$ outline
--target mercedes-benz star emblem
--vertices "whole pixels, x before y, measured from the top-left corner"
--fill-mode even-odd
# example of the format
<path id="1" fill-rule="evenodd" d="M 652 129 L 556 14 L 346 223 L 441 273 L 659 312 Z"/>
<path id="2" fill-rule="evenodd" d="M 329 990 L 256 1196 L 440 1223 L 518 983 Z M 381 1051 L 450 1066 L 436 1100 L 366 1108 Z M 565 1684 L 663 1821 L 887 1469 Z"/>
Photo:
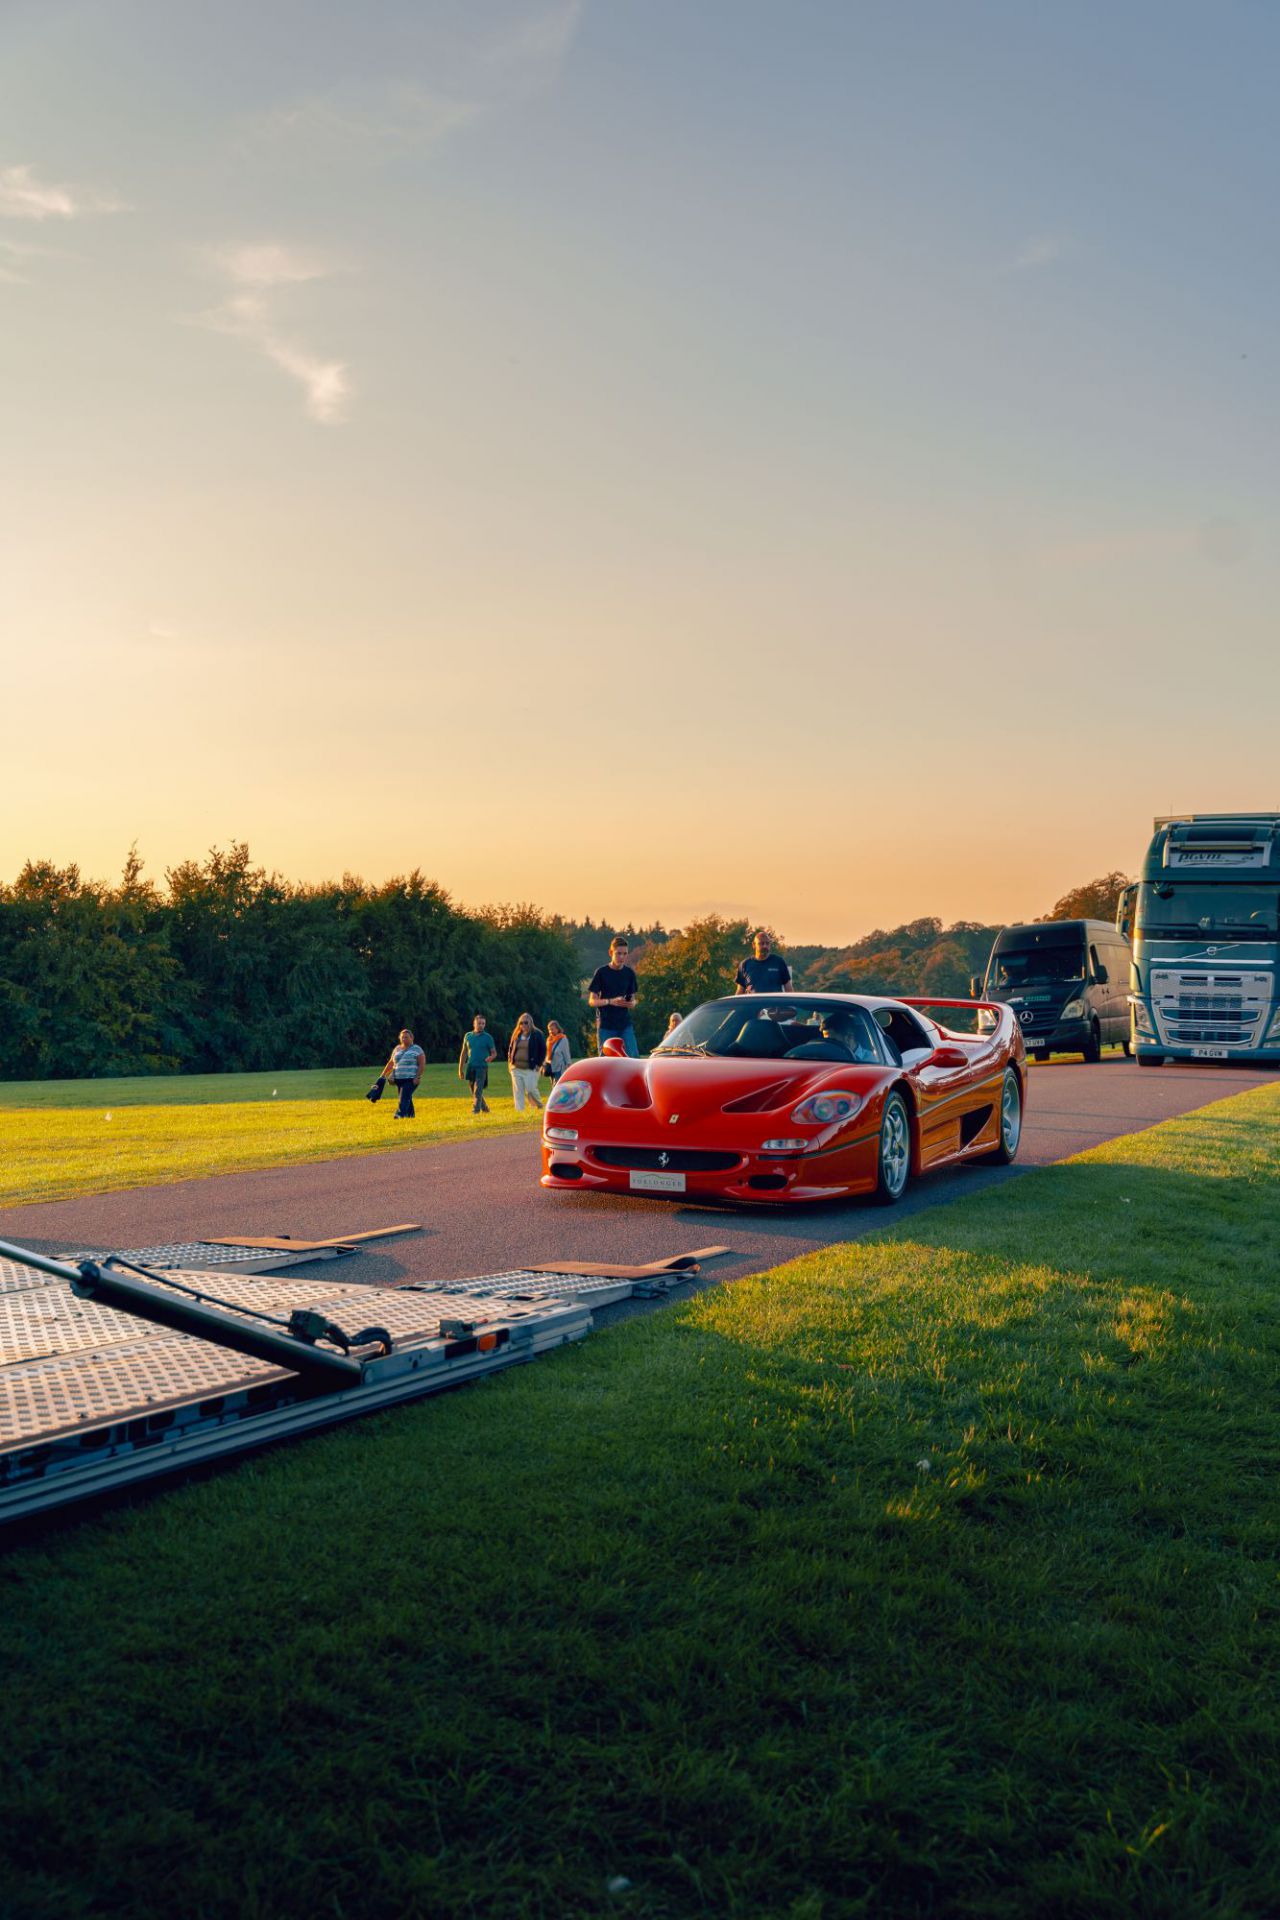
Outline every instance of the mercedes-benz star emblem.
<path id="1" fill-rule="evenodd" d="M 1025 1008 L 1020 1011 L 1019 1016 L 1020 1021 L 1025 1027 L 1032 1023 L 1034 1016 L 1032 1009 Z"/>

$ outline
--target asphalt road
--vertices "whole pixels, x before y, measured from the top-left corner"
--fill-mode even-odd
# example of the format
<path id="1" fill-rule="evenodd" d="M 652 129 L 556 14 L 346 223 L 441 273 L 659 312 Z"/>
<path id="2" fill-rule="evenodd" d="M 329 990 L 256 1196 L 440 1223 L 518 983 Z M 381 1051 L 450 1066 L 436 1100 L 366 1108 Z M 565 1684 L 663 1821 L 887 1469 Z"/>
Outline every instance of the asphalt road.
<path id="1" fill-rule="evenodd" d="M 326 1237 L 403 1221 L 421 1221 L 424 1232 L 382 1244 L 325 1273 L 377 1285 L 436 1282 L 562 1259 L 638 1263 L 717 1242 L 734 1250 L 704 1270 L 702 1285 L 738 1277 L 827 1244 L 847 1240 L 895 1220 L 1257 1085 L 1275 1083 L 1272 1072 L 1202 1065 L 1143 1070 L 1117 1056 L 1092 1066 L 1070 1060 L 1032 1064 L 1021 1156 L 1017 1168 L 964 1169 L 919 1180 L 893 1212 L 861 1204 L 834 1204 L 805 1209 L 740 1211 L 652 1199 L 544 1192 L 538 1184 L 539 1156 L 536 1132 L 265 1170 L 0 1210 L 0 1236 L 49 1252 L 135 1247 L 234 1234 Z"/>

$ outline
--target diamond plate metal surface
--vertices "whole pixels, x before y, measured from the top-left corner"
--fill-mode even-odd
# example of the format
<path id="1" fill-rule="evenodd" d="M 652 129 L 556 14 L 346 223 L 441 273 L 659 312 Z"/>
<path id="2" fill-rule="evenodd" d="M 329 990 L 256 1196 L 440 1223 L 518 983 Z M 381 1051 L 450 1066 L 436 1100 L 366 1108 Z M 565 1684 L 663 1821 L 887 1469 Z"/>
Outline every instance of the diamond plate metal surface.
<path id="1" fill-rule="evenodd" d="M 11 1262 L 0 1263 L 0 1385 L 0 1450 L 183 1406 L 290 1377 L 287 1370 L 77 1297 L 66 1283 Z M 398 1348 L 438 1342 L 441 1318 L 532 1323 L 536 1351 L 538 1318 L 565 1296 L 515 1302 L 500 1293 L 370 1288 L 320 1277 L 267 1281 L 220 1272 L 182 1270 L 157 1276 L 156 1285 L 177 1279 L 233 1312 L 253 1306 L 283 1321 L 294 1307 L 314 1307 L 350 1335 L 375 1324 L 387 1328 Z"/>
<path id="2" fill-rule="evenodd" d="M 196 1339 L 155 1330 L 141 1336 L 133 1345 L 123 1344 L 6 1366 L 0 1372 L 0 1447 L 50 1438 L 67 1430 L 145 1416 L 183 1401 L 201 1400 L 285 1376 L 283 1370 Z"/>
<path id="3" fill-rule="evenodd" d="M 51 1285 L 50 1277 L 35 1269 L 15 1262 L 6 1258 L 0 1258 L 0 1295 L 25 1289 L 35 1286 Z"/>
<path id="4" fill-rule="evenodd" d="M 133 1317 L 76 1297 L 52 1279 L 47 1284 L 0 1294 L 0 1370 L 27 1360 L 136 1342 L 146 1326 Z M 5 1390 L 0 1384 L 0 1400 Z"/>
<path id="5" fill-rule="evenodd" d="M 324 1261 L 335 1256 L 333 1250 L 273 1250 L 244 1246 L 225 1246 L 211 1242 L 185 1242 L 130 1249 L 105 1249 L 90 1253 L 81 1252 L 64 1256 L 72 1264 L 83 1258 L 106 1259 L 110 1254 L 122 1260 L 159 1269 L 206 1270 L 224 1265 L 237 1270 L 267 1271 L 285 1265 L 293 1266 Z"/>
<path id="6" fill-rule="evenodd" d="M 453 1290 L 478 1298 L 494 1297 L 529 1300 L 589 1300 L 601 1305 L 630 1297 L 634 1289 L 632 1281 L 606 1277 L 515 1270 L 505 1273 L 462 1279 L 452 1283 L 438 1283 L 438 1292 L 447 1293 Z"/>

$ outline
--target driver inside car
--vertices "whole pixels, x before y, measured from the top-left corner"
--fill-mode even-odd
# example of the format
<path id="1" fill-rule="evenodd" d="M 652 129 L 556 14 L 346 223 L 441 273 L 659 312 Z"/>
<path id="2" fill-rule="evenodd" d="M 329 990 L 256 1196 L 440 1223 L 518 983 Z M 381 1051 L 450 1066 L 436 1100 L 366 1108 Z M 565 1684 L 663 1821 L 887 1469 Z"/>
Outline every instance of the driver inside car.
<path id="1" fill-rule="evenodd" d="M 820 1038 L 807 1041 L 790 1049 L 784 1058 L 853 1062 L 857 1057 L 858 1030 L 850 1016 L 840 1008 L 824 1012 L 821 1019 Z"/>

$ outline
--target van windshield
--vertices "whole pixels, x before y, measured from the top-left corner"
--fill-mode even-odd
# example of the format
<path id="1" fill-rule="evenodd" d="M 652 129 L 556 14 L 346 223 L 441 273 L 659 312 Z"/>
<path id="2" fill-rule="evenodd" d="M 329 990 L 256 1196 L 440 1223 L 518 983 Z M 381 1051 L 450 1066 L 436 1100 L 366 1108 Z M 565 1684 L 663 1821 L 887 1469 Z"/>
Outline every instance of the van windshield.
<path id="1" fill-rule="evenodd" d="M 1081 981 L 1084 977 L 1084 949 L 1079 939 L 1072 941 L 999 950 L 993 961 L 992 986 L 1000 990 L 1036 984 Z"/>

